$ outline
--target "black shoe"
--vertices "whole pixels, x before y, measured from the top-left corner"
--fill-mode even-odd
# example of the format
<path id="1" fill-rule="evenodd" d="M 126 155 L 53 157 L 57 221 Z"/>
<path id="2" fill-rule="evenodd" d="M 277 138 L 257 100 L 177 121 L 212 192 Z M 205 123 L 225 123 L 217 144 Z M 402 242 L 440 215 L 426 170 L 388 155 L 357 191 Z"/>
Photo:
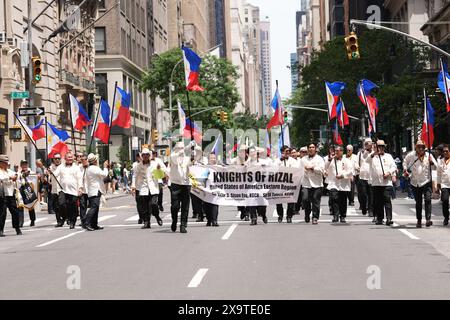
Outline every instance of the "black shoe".
<path id="1" fill-rule="evenodd" d="M 291 217 L 287 217 L 286 221 L 287 220 L 286 222 L 288 223 L 292 223 L 292 218 Z"/>
<path id="2" fill-rule="evenodd" d="M 390 220 L 386 220 L 386 226 L 390 226 L 392 224 Z"/>
<path id="3" fill-rule="evenodd" d="M 142 219 L 138 219 L 138 224 L 142 224 L 143 222 L 143 220 Z"/>
<path id="4" fill-rule="evenodd" d="M 265 225 L 266 223 L 267 225 L 268 221 L 266 215 L 265 217 L 264 215 L 262 219 Z"/>
<path id="5" fill-rule="evenodd" d="M 305 217 L 305 222 L 308 223 L 310 222 L 310 217 L 308 216 Z"/>
<path id="6" fill-rule="evenodd" d="M 212 222 L 211 221 L 207 221 L 206 227 L 207 226 L 208 227 L 212 226 Z"/>
<path id="7" fill-rule="evenodd" d="M 157 217 L 157 222 L 159 226 L 163 226 L 163 222 L 161 218 L 159 217 Z"/>
<path id="8" fill-rule="evenodd" d="M 213 221 L 212 224 L 213 227 L 219 227 L 219 223 L 218 225 L 217 221 Z"/>
<path id="9" fill-rule="evenodd" d="M 158 207 L 159 211 L 163 212 L 164 210 L 163 206 L 160 206 Z"/>
<path id="10" fill-rule="evenodd" d="M 445 218 L 443 222 L 443 225 L 446 226 L 449 224 L 449 219 L 447 218 Z"/>
<path id="11" fill-rule="evenodd" d="M 35 221 L 31 221 L 30 223 L 30 227 L 36 226 L 35 225 Z"/>
<path id="12" fill-rule="evenodd" d="M 338 217 L 336 216 L 334 216 L 332 220 L 332 223 L 335 223 L 339 221 Z"/>
<path id="13" fill-rule="evenodd" d="M 281 223 L 283 219 L 283 217 L 278 217 L 278 222 Z"/>
<path id="14" fill-rule="evenodd" d="M 345 217 L 341 217 L 340 220 L 341 223 L 346 223 L 346 218 Z"/>
<path id="15" fill-rule="evenodd" d="M 63 223 L 62 222 L 58 222 L 55 226 L 55 228 L 63 227 Z"/>
<path id="16" fill-rule="evenodd" d="M 373 212 L 369 210 L 369 215 L 367 216 L 371 217 L 374 217 Z"/>
<path id="17" fill-rule="evenodd" d="M 87 229 L 87 225 L 85 224 L 83 224 L 79 225 L 83 228 L 81 229 Z"/>
<path id="18" fill-rule="evenodd" d="M 70 222 L 68 221 L 65 222 L 67 223 L 65 224 L 70 225 Z"/>
<path id="19" fill-rule="evenodd" d="M 17 236 L 18 235 L 22 235 L 22 233 L 20 229 L 21 228 L 17 228 L 15 229 L 16 231 Z"/>
<path id="20" fill-rule="evenodd" d="M 93 226 L 94 230 L 102 230 L 105 228 L 101 226 L 94 226 L 94 228 Z"/>
<path id="21" fill-rule="evenodd" d="M 198 217 L 200 218 L 197 218 L 196 222 L 204 222 L 204 218 L 202 217 Z"/>
<path id="22" fill-rule="evenodd" d="M 256 219 L 252 219 L 250 225 L 256 225 L 257 224 L 257 220 Z"/>
<path id="23" fill-rule="evenodd" d="M 171 226 L 171 230 L 174 232 L 176 231 L 177 227 L 177 222 L 172 222 Z"/>
<path id="24" fill-rule="evenodd" d="M 244 221 L 250 221 L 250 220 L 249 216 L 245 216 Z"/>
<path id="25" fill-rule="evenodd" d="M 245 217 L 245 214 L 242 212 L 241 211 L 240 218 L 242 221 Z"/>
<path id="26" fill-rule="evenodd" d="M 75 228 L 75 224 L 72 224 L 71 222 L 69 229 L 74 229 Z"/>
<path id="27" fill-rule="evenodd" d="M 383 225 L 383 221 L 381 220 L 382 221 L 378 220 L 376 221 L 376 225 Z"/>
<path id="28" fill-rule="evenodd" d="M 82 227 L 88 231 L 95 231 L 95 229 L 90 226 L 86 225 L 85 225 Z"/>
<path id="29" fill-rule="evenodd" d="M 433 225 L 433 222 L 431 220 L 427 220 L 426 223 L 426 227 L 429 227 Z"/>
<path id="30" fill-rule="evenodd" d="M 362 215 L 366 215 L 367 213 L 367 211 L 362 210 Z"/>
<path id="31" fill-rule="evenodd" d="M 180 233 L 187 233 L 186 227 L 182 225 L 181 227 L 180 225 Z"/>
<path id="32" fill-rule="evenodd" d="M 150 229 L 151 228 L 150 223 L 151 222 L 145 222 L 144 226 L 141 227 L 141 229 Z"/>
<path id="33" fill-rule="evenodd" d="M 4 232 L 2 231 L 0 231 L 0 237 L 5 237 Z"/>
<path id="34" fill-rule="evenodd" d="M 422 228 L 422 225 L 421 220 L 418 220 L 416 224 L 416 228 Z"/>

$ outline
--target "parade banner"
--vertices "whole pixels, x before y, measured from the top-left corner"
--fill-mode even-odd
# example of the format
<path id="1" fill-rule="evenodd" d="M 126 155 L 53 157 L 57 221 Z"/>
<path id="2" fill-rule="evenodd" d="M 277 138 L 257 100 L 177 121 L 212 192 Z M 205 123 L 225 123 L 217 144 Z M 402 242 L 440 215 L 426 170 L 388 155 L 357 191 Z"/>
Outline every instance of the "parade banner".
<path id="1" fill-rule="evenodd" d="M 272 205 L 282 203 L 293 203 L 297 202 L 300 189 L 301 172 L 296 168 L 272 166 L 240 166 L 236 165 L 226 166 L 207 166 L 197 165 L 190 167 L 190 171 L 192 183 L 191 192 L 203 201 L 221 206 L 259 206 Z"/>

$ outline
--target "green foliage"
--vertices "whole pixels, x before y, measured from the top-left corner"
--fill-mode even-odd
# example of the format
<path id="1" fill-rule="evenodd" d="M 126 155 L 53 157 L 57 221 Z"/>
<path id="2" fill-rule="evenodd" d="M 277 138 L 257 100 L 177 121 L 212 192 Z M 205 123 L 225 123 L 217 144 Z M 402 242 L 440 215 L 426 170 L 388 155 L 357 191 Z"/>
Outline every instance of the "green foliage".
<path id="1" fill-rule="evenodd" d="M 426 61 L 430 61 L 430 54 L 428 49 L 415 45 L 400 36 L 376 30 L 364 30 L 359 39 L 361 59 L 355 60 L 348 60 L 342 36 L 326 43 L 322 51 L 313 53 L 311 64 L 301 69 L 302 81 L 301 85 L 294 93 L 289 103 L 295 105 L 320 104 L 326 105 L 325 82 L 341 81 L 346 83 L 347 87 L 342 96 L 346 109 L 349 114 L 359 118 L 364 116 L 365 108 L 356 94 L 356 88 L 359 81 L 364 78 L 372 81 L 380 87 L 376 94 L 380 106 L 377 121 L 384 123 L 382 135 L 388 138 L 394 139 L 393 135 L 400 135 L 403 128 L 414 126 L 421 117 L 423 106 L 422 102 L 423 86 L 427 86 L 429 93 L 435 92 L 436 83 L 434 79 L 425 80 L 420 74 L 424 69 Z M 319 126 L 327 124 L 327 114 L 319 112 L 305 112 L 305 110 L 295 110 L 291 138 L 296 145 L 303 145 L 311 140 L 311 130 L 317 130 Z M 355 136 L 362 135 L 358 128 Z M 345 134 L 341 134 L 342 138 L 346 142 Z M 360 126 L 360 121 L 353 125 Z"/>
<path id="2" fill-rule="evenodd" d="M 235 82 L 239 75 L 235 66 L 225 59 L 218 58 L 214 56 L 208 55 L 203 59 L 200 69 L 200 85 L 206 89 L 202 92 L 190 92 L 189 96 L 191 108 L 191 114 L 201 111 L 199 108 L 204 108 L 222 106 L 222 108 L 204 112 L 194 117 L 194 122 L 202 121 L 203 130 L 210 128 L 229 128 L 231 123 L 223 124 L 216 121 L 216 112 L 220 110 L 228 112 L 230 118 L 236 104 L 240 99 Z M 169 108 L 169 85 L 173 71 L 172 83 L 174 87 L 172 94 L 172 102 L 173 110 L 172 117 L 174 125 L 178 121 L 177 108 L 177 100 L 180 100 L 185 108 L 186 114 L 188 109 L 185 82 L 184 65 L 182 59 L 182 51 L 178 47 L 153 58 L 150 68 L 144 73 L 140 86 L 140 90 L 150 90 L 152 98 L 159 96 L 162 99 L 166 107 Z"/>

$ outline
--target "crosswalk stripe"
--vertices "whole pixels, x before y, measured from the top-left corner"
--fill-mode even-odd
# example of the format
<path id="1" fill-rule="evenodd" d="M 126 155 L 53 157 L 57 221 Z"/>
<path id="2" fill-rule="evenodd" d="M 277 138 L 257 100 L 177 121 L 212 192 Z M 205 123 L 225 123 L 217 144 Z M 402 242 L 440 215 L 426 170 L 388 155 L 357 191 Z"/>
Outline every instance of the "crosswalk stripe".
<path id="1" fill-rule="evenodd" d="M 38 218 L 35 220 L 35 224 L 36 223 L 43 221 L 48 220 L 48 218 L 44 217 L 42 218 Z M 28 224 L 32 221 L 29 220 L 25 220 L 27 221 L 24 221 L 24 225 Z"/>
<path id="2" fill-rule="evenodd" d="M 100 222 L 116 217 L 116 215 L 105 215 L 107 216 L 103 216 L 98 218 L 98 222 Z"/>
<path id="3" fill-rule="evenodd" d="M 126 219 L 125 221 L 135 221 L 139 219 L 139 215 L 138 214 L 131 217 Z"/>

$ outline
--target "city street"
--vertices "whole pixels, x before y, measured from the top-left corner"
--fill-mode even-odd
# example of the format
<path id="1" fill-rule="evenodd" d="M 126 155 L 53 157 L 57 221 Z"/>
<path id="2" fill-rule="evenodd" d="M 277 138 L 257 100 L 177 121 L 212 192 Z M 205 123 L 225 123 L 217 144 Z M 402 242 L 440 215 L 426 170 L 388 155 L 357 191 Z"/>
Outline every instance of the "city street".
<path id="1" fill-rule="evenodd" d="M 434 227 L 415 229 L 414 201 L 401 198 L 394 200 L 394 227 L 376 226 L 371 222 L 372 218 L 362 216 L 357 209 L 358 205 L 349 208 L 348 223 L 331 224 L 326 197 L 322 197 L 322 213 L 318 226 L 304 223 L 304 212 L 294 216 L 293 224 L 278 223 L 274 207 L 268 207 L 269 224 L 264 225 L 260 219 L 257 226 L 250 226 L 250 222 L 241 221 L 234 207 L 221 208 L 219 214 L 219 227 L 205 227 L 206 223 L 197 223 L 190 218 L 187 235 L 170 231 L 169 194 L 166 188 L 164 198 L 163 227 L 158 226 L 153 217 L 151 229 L 140 230 L 133 197 L 126 195 L 108 200 L 107 206 L 101 209 L 100 220 L 104 230 L 88 232 L 78 227 L 74 231 L 67 228 L 54 228 L 54 217 L 44 212 L 38 213 L 36 227 L 30 228 L 26 220 L 22 236 L 16 236 L 11 226 L 9 212 L 5 238 L 0 239 L 1 299 L 184 299 L 189 300 L 218 299 L 440 299 L 450 295 L 450 228 L 443 228 L 439 201 L 433 200 Z M 379 289 L 368 286 L 368 279 L 372 276 L 374 268 L 379 271 Z M 74 270 L 79 271 L 79 289 L 69 289 Z"/>

